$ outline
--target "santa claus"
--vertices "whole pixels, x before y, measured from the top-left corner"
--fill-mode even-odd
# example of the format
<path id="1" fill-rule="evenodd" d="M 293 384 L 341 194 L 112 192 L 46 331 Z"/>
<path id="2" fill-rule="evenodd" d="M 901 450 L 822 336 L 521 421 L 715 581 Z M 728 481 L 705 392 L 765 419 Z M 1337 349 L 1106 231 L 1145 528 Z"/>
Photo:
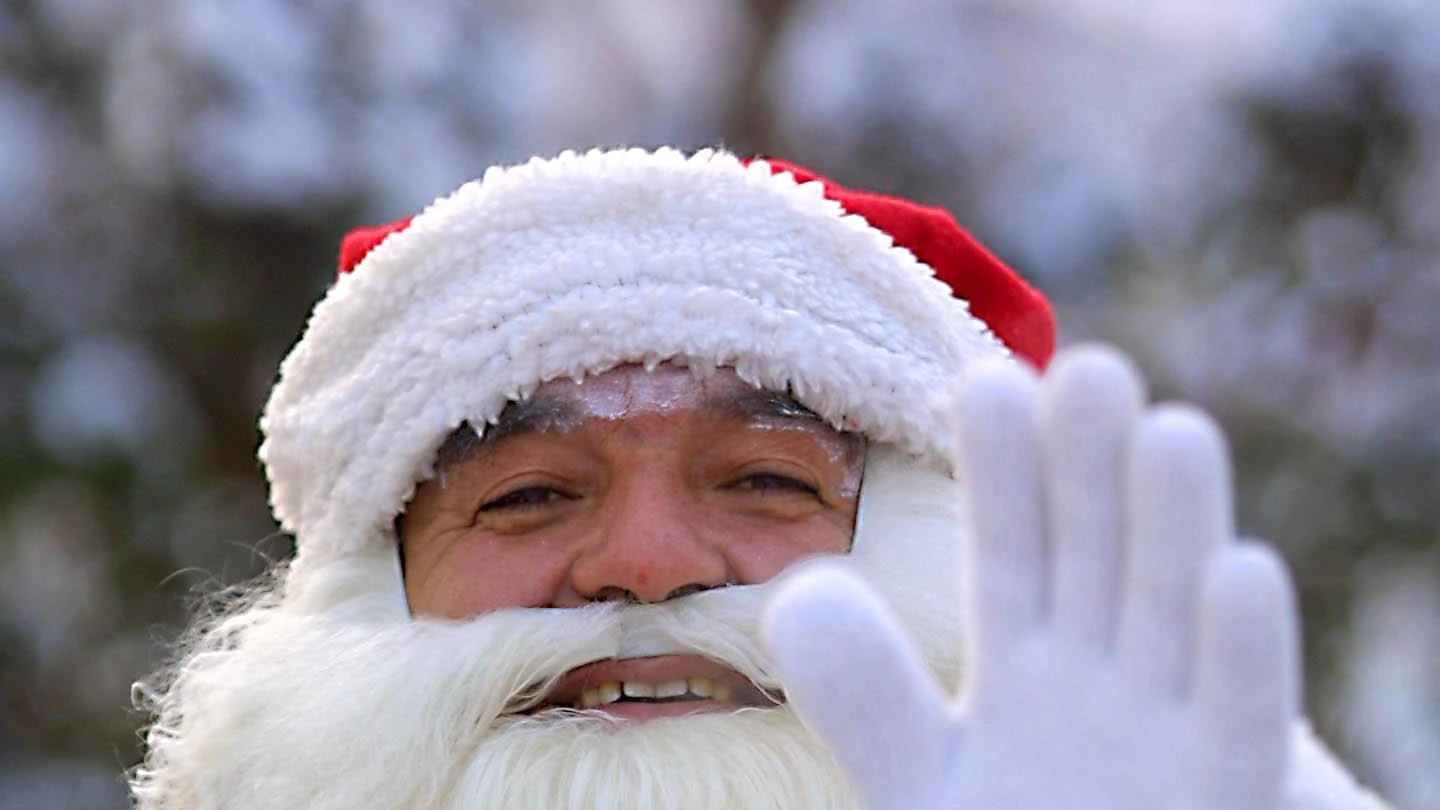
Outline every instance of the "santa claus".
<path id="1" fill-rule="evenodd" d="M 1134 371 L 1113 351 L 1081 348 L 1051 361 L 1053 322 L 1046 302 L 939 210 L 849 189 L 780 162 L 664 150 L 593 151 L 491 170 L 409 220 L 348 237 L 339 276 L 285 362 L 261 423 L 274 515 L 296 539 L 296 557 L 200 617 L 171 668 L 140 690 L 153 719 L 132 790 L 144 810 L 376 808 L 958 808 L 1022 810 L 1342 810 L 1378 807 L 1317 744 L 1297 715 L 1295 633 L 1286 573 L 1272 552 L 1234 540 L 1223 442 L 1205 416 L 1179 407 L 1146 409 Z"/>

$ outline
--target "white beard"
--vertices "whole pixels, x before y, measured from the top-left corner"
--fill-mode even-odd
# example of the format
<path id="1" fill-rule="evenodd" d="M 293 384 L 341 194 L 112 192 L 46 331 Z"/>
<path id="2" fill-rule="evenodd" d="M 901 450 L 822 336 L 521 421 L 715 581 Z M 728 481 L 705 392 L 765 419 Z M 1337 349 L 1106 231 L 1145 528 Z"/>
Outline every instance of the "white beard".
<path id="1" fill-rule="evenodd" d="M 152 699 L 158 718 L 149 735 L 150 754 L 133 783 L 142 810 L 324 810 L 440 810 L 596 808 L 799 809 L 858 807 L 842 771 L 787 707 L 700 714 L 630 724 L 596 712 L 559 709 L 517 714 L 566 672 L 580 664 L 659 644 L 720 660 L 765 687 L 777 686 L 755 632 L 764 586 L 714 591 L 659 605 L 551 610 L 506 610 L 463 622 L 356 619 L 371 613 L 378 590 L 354 581 L 362 567 L 330 564 L 306 579 L 330 579 L 319 588 L 332 593 L 360 593 L 322 613 L 294 609 L 299 599 L 272 595 L 212 626 L 182 660 L 170 689 Z M 317 589 L 292 569 L 286 590 Z"/>
<path id="2" fill-rule="evenodd" d="M 498 731 L 485 741 L 442 806 L 449 808 L 586 808 L 775 808 L 859 808 L 845 777 L 823 747 L 802 726 L 788 709 L 778 708 L 657 720 L 643 724 L 619 726 L 591 717 L 522 722 Z"/>
<path id="3" fill-rule="evenodd" d="M 193 630 L 178 662 L 154 689 L 139 689 L 140 707 L 156 716 L 147 734 L 148 756 L 131 778 L 139 810 L 442 810 L 560 808 L 815 810 L 859 807 L 840 768 L 788 708 L 752 709 L 624 724 L 593 712 L 552 710 L 532 715 L 519 713 L 572 668 L 598 659 L 691 652 L 725 663 L 767 690 L 780 687 L 757 630 L 768 584 L 715 590 L 657 605 L 556 610 L 506 610 L 461 623 L 410 619 L 392 551 L 320 560 L 303 560 L 275 573 L 277 583 L 234 598 Z M 871 445 L 853 550 L 843 558 L 887 599 L 946 689 L 957 683 L 961 642 L 961 492 L 954 480 L 885 445 Z"/>

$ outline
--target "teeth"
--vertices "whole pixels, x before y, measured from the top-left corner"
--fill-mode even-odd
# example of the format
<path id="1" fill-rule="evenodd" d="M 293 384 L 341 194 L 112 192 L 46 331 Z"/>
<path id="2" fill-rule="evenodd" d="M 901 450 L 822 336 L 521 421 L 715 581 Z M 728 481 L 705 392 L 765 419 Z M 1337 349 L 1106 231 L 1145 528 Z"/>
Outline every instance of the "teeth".
<path id="1" fill-rule="evenodd" d="M 688 685 L 686 679 L 680 679 L 659 684 L 655 688 L 655 697 L 660 698 L 669 698 L 683 696 L 688 690 Z"/>
<path id="2" fill-rule="evenodd" d="M 583 691 L 578 702 L 578 708 L 587 709 L 600 705 L 618 701 L 621 695 L 621 688 L 619 684 L 614 682 L 609 682 Z"/>
<path id="3" fill-rule="evenodd" d="M 621 696 L 621 689 L 619 684 L 615 682 L 608 682 L 597 687 L 597 704 L 611 703 L 619 700 Z"/>
<path id="4" fill-rule="evenodd" d="M 638 699 L 666 699 L 682 697 L 688 694 L 701 699 L 712 699 L 718 701 L 730 701 L 734 692 L 729 685 L 716 683 L 707 677 L 698 676 L 687 679 L 679 679 L 658 683 L 636 681 L 608 682 L 583 690 L 575 705 L 582 709 L 589 709 L 618 701 L 623 697 Z"/>
<path id="5" fill-rule="evenodd" d="M 654 684 L 639 682 L 625 681 L 622 688 L 623 693 L 626 697 L 637 698 L 652 698 L 656 697 L 656 688 Z"/>

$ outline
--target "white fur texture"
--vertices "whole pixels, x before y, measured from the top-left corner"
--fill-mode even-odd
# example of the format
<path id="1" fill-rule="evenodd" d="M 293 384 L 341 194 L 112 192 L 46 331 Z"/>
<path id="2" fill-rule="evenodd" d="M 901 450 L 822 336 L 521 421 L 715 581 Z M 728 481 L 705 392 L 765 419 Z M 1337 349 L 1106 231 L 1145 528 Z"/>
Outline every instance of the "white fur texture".
<path id="1" fill-rule="evenodd" d="M 644 653 L 692 652 L 723 661 L 765 689 L 784 689 L 758 639 L 762 607 L 774 584 L 724 588 L 657 605 L 563 610 L 509 610 L 458 623 L 413 620 L 404 606 L 395 552 L 387 547 L 331 558 L 302 558 L 195 629 L 169 677 L 141 695 L 141 708 L 154 713 L 146 760 L 132 782 L 140 810 L 243 810 L 280 807 L 469 810 L 473 808 L 846 808 L 854 806 L 848 783 L 816 738 L 786 709 L 673 719 L 624 728 L 581 712 L 528 718 L 503 714 L 576 665 L 644 647 Z M 960 507 L 957 484 L 949 475 L 892 446 L 874 445 L 868 452 L 855 549 L 844 561 L 881 590 L 906 622 L 932 671 L 948 685 L 957 683 L 959 662 Z"/>
<path id="2" fill-rule="evenodd" d="M 855 799 L 829 755 L 786 708 L 616 726 L 592 714 L 556 712 L 533 718 L 505 712 L 571 667 L 657 640 L 728 663 L 765 687 L 779 686 L 757 638 L 763 586 L 732 588 L 647 608 L 500 612 L 458 625 L 410 619 L 399 580 L 392 520 L 430 469 L 443 437 L 464 420 L 481 425 L 545 380 L 595 373 L 625 362 L 730 366 L 751 384 L 785 391 L 838 426 L 863 432 L 871 439 L 851 565 L 880 590 L 906 621 L 933 672 L 953 686 L 959 668 L 960 488 L 954 476 L 959 452 L 951 421 L 960 379 L 971 359 L 1008 352 L 910 253 L 821 195 L 821 188 L 723 154 L 631 151 L 573 154 L 492 172 L 431 207 L 378 247 L 317 306 L 303 338 L 285 362 L 261 424 L 273 509 L 301 551 L 290 568 L 196 628 L 169 676 L 141 695 L 142 707 L 154 713 L 146 761 L 132 781 L 141 810 L 288 808 L 849 808 Z"/>
<path id="3" fill-rule="evenodd" d="M 831 422 L 953 468 L 959 449 L 951 425 L 959 380 L 970 360 L 1008 352 L 928 268 L 882 232 L 823 197 L 820 183 L 801 184 L 759 162 L 747 167 L 726 152 L 628 151 L 577 153 L 495 170 L 431 205 L 407 229 L 386 239 L 316 307 L 302 340 L 285 361 L 261 423 L 266 438 L 259 452 L 270 478 L 272 507 L 283 528 L 296 534 L 301 556 L 330 556 L 393 543 L 392 521 L 420 481 L 432 474 L 433 455 L 446 434 L 463 421 L 481 425 L 545 380 L 595 373 L 624 362 L 673 362 L 733 367 L 748 383 L 792 394 Z"/>
<path id="4" fill-rule="evenodd" d="M 764 585 L 708 592 L 661 605 L 497 612 L 463 623 L 384 618 L 392 562 L 379 552 L 289 573 L 290 584 L 307 589 L 312 610 L 298 611 L 284 591 L 276 591 L 197 638 L 167 690 L 152 699 L 159 718 L 148 734 L 149 756 L 133 783 L 142 810 L 270 810 L 274 808 L 399 810 L 695 808 L 700 809 L 856 808 L 845 778 L 823 747 L 785 707 L 620 724 L 594 713 L 560 709 L 532 715 L 514 713 L 578 663 L 615 654 L 630 622 L 667 637 L 673 646 L 727 662 L 759 684 L 773 686 L 772 663 L 755 638 Z"/>

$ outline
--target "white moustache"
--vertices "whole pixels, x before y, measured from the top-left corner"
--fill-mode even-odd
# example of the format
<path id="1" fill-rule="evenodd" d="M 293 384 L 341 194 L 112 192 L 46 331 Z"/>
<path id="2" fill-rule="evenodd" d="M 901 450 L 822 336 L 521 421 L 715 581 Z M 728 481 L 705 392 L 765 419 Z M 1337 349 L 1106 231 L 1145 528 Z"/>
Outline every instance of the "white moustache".
<path id="1" fill-rule="evenodd" d="M 627 658 L 694 652 L 693 645 L 709 638 L 711 633 L 740 633 L 752 641 L 757 637 L 760 615 L 771 588 L 767 585 L 737 585 L 705 591 L 662 603 L 626 605 L 617 615 L 620 625 L 620 636 L 616 657 Z"/>
<path id="2" fill-rule="evenodd" d="M 772 660 L 759 641 L 760 618 L 766 601 L 773 589 L 769 583 L 718 588 L 659 603 L 635 604 L 609 604 L 581 610 L 602 614 L 605 625 L 605 642 L 587 647 L 603 652 L 583 662 L 674 655 L 700 655 L 731 667 L 765 690 L 778 690 L 780 686 Z M 557 676 L 564 673 L 551 671 L 546 676 Z"/>
<path id="3" fill-rule="evenodd" d="M 566 673 L 589 662 L 619 657 L 697 654 L 728 666 L 763 687 L 776 684 L 758 633 L 768 587 L 734 585 L 655 604 L 598 604 L 572 609 L 505 609 L 462 621 L 406 617 L 373 622 L 354 618 L 380 613 L 359 609 L 336 616 L 271 609 L 246 614 L 242 637 L 230 636 L 189 660 L 172 693 L 176 708 L 142 788 L 154 808 L 222 806 L 245 810 L 281 807 L 339 810 L 361 806 L 378 810 L 485 810 L 576 806 L 575 785 L 585 785 L 584 807 L 617 808 L 676 806 L 675 797 L 685 795 L 687 808 L 852 807 L 843 780 L 826 753 L 787 710 L 702 714 L 651 724 L 617 725 L 598 715 L 565 711 L 528 714 Z"/>

